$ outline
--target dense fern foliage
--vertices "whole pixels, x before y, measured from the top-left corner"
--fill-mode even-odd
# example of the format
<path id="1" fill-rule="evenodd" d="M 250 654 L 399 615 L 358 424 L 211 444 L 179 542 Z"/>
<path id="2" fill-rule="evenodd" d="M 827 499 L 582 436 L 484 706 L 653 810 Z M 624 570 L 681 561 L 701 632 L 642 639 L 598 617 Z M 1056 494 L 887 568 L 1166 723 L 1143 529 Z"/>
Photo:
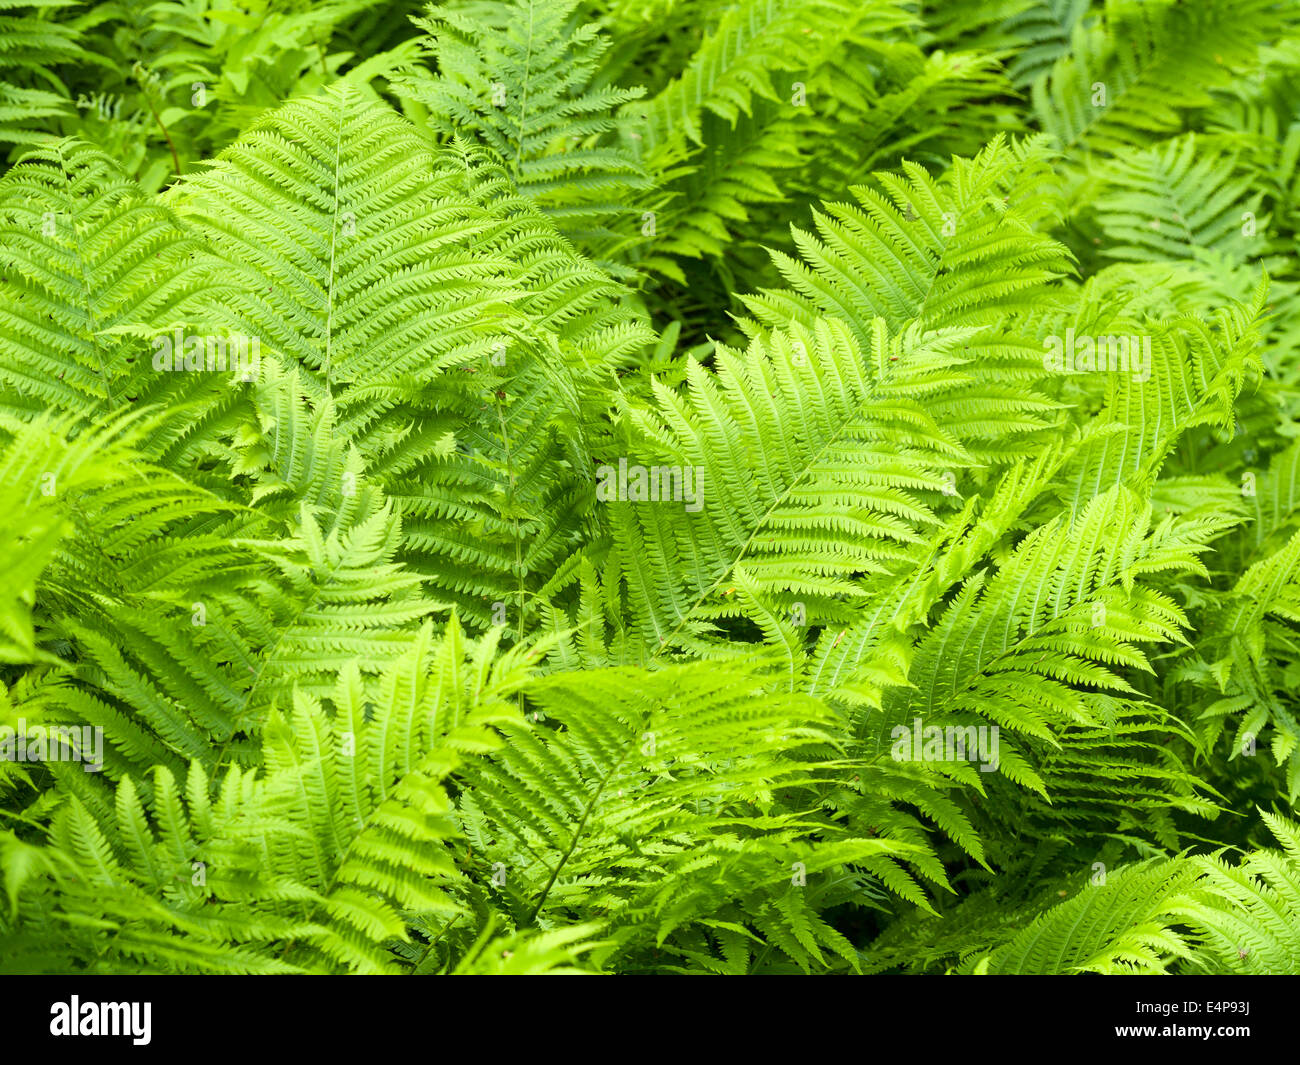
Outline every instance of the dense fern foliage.
<path id="1" fill-rule="evenodd" d="M 0 13 L 0 699 L 0 970 L 27 973 L 1300 973 L 1300 6 L 1272 0 L 558 0 L 5 1 Z"/>

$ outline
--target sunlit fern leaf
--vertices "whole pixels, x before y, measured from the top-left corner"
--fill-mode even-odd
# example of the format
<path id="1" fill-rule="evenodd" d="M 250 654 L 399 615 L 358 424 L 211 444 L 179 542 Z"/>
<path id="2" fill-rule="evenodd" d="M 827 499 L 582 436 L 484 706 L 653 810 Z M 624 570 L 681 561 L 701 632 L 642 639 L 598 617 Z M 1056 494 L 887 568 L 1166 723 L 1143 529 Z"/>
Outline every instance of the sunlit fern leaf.
<path id="1" fill-rule="evenodd" d="M 6 592 L 0 612 L 0 662 L 34 662 L 49 655 L 37 646 L 32 612 L 37 583 L 54 559 L 62 541 L 74 530 L 73 512 L 69 509 L 85 492 L 98 490 L 118 480 L 142 476 L 144 465 L 132 445 L 140 443 L 145 429 L 137 412 L 106 418 L 69 440 L 76 419 L 70 415 L 60 419 L 47 416 L 28 423 L 6 416 L 0 429 L 0 551 L 8 561 Z M 166 476 L 162 480 L 167 495 L 179 486 Z"/>
<path id="2" fill-rule="evenodd" d="M 117 777 L 127 765 L 175 764 L 178 758 L 212 768 L 227 760 L 247 764 L 257 761 L 258 735 L 271 710 L 296 688 L 317 694 L 332 687 L 337 670 L 356 657 L 372 675 L 403 652 L 418 623 L 443 605 L 423 595 L 421 578 L 393 560 L 401 542 L 400 522 L 387 504 L 366 493 L 344 521 L 330 521 L 325 529 L 305 506 L 292 530 L 272 541 L 230 540 L 220 535 L 179 536 L 173 541 L 149 538 L 146 526 L 126 525 L 114 541 L 115 522 L 91 523 L 80 534 L 99 560 L 117 558 L 123 583 L 98 587 L 84 576 L 80 586 L 56 566 L 53 579 L 72 590 L 49 600 L 62 608 L 45 622 L 51 633 L 67 638 L 79 651 L 78 684 L 55 686 L 47 695 L 52 714 L 104 728 L 109 747 L 108 772 Z M 222 504 L 196 493 L 187 505 L 212 509 Z M 187 498 L 173 489 L 172 511 Z M 170 562 L 171 571 L 157 571 L 160 562 Z"/>
<path id="3" fill-rule="evenodd" d="M 54 69 L 59 64 L 85 61 L 89 58 L 77 28 L 66 16 L 67 9 L 82 6 L 75 0 L 5 0 L 0 5 L 0 39 L 5 43 L 0 50 L 0 143 L 30 144 L 49 139 L 48 128 L 51 120 L 69 114 L 70 100 Z"/>
<path id="4" fill-rule="evenodd" d="M 210 774 L 194 763 L 183 775 L 161 767 L 147 777 L 123 777 L 114 790 L 85 803 L 75 792 L 56 813 L 47 846 L 30 855 L 11 843 L 1 851 L 5 883 L 21 914 L 51 934 L 50 962 L 56 967 L 64 944 L 85 956 L 88 937 L 98 935 L 117 960 L 115 971 L 145 970 L 175 972 L 397 971 L 404 967 L 392 948 L 416 919 L 444 921 L 460 908 L 448 889 L 458 877 L 447 843 L 457 832 L 441 782 L 463 752 L 484 752 L 499 743 L 491 730 L 519 713 L 508 697 L 527 679 L 529 657 L 521 651 L 498 654 L 496 638 L 473 646 L 453 619 L 440 640 L 424 627 L 377 680 L 367 680 L 354 663 L 341 669 L 325 703 L 299 692 L 268 728 L 264 770 L 253 772 L 230 766 Z M 70 921 L 51 916 L 54 902 Z"/>
<path id="5" fill-rule="evenodd" d="M 527 932 L 491 937 L 489 922 L 478 942 L 448 971 L 454 975 L 578 975 L 590 973 L 591 969 L 583 968 L 584 956 L 600 949 L 602 942 L 597 937 L 602 926 L 597 922 L 589 922 L 543 932 Z"/>
<path id="6" fill-rule="evenodd" d="M 906 559 L 922 528 L 936 520 L 916 492 L 941 488 L 941 468 L 966 462 L 963 451 L 910 395 L 954 373 L 961 336 L 890 339 L 877 319 L 868 353 L 862 353 L 847 326 L 833 319 L 752 341 L 745 352 L 718 347 L 714 373 L 692 363 L 689 390 L 682 396 L 656 384 L 656 409 L 630 411 L 634 433 L 626 456 L 607 456 L 598 473 L 597 498 L 608 499 L 618 568 L 640 637 L 657 652 L 698 627 L 729 592 L 728 577 L 737 564 L 783 614 L 800 601 L 811 624 L 837 611 L 836 600 L 860 598 L 855 579 Z M 635 466 L 650 490 L 638 498 Z M 744 444 L 745 439 L 765 441 L 757 450 Z"/>
<path id="7" fill-rule="evenodd" d="M 1149 511 L 1130 496 L 1115 492 L 1096 500 L 1074 525 L 1057 517 L 1024 538 L 995 575 L 975 569 L 939 617 L 911 634 L 904 601 L 883 599 L 890 612 L 871 617 L 872 627 L 886 629 L 872 644 L 856 633 L 857 663 L 834 692 L 851 707 L 866 703 L 852 715 L 866 765 L 860 773 L 862 797 L 846 805 L 883 834 L 910 830 L 889 804 L 910 804 L 982 862 L 983 844 L 1001 809 L 1016 808 L 1023 828 L 1032 796 L 1015 799 L 1000 778 L 1049 800 L 1041 817 L 1050 824 L 1061 801 L 1070 820 L 1104 825 L 1117 809 L 1210 811 L 1194 775 L 1164 752 L 1163 736 L 1182 727 L 1141 703 L 1121 671 L 1151 669 L 1141 645 L 1178 640 L 1187 618 L 1169 598 L 1136 582 L 1140 576 L 1174 571 L 1205 573 L 1197 557 L 1222 525 L 1164 522 L 1151 530 Z M 988 799 L 988 813 L 978 815 L 957 791 L 958 805 L 942 797 L 956 782 Z M 826 634 L 820 658 L 829 665 L 837 643 Z M 944 884 L 943 872 L 915 863 L 927 877 Z M 905 769 L 915 782 L 910 792 L 901 787 Z M 937 572 L 930 582 L 934 591 L 947 589 Z M 943 749 L 929 751 L 932 733 Z M 1000 500 L 1003 506 L 1015 498 L 1014 489 Z"/>
<path id="8" fill-rule="evenodd" d="M 910 325 L 919 331 L 968 328 L 961 352 L 970 364 L 961 386 L 935 395 L 928 408 L 965 443 L 980 445 L 975 455 L 1001 462 L 1015 453 L 1016 435 L 1032 433 L 1050 404 L 1039 405 L 1023 384 L 1041 364 L 1042 346 L 1030 314 L 1049 297 L 1047 283 L 1070 268 L 1065 248 L 1034 228 L 1050 211 L 1033 176 L 1043 174 L 1047 157 L 1040 143 L 1009 144 L 999 136 L 973 160 L 957 159 L 948 174 L 938 181 L 916 164 L 904 164 L 905 177 L 882 172 L 875 176 L 883 193 L 867 186 L 853 189 L 858 204 L 827 204 L 813 215 L 817 234 L 793 229 L 800 259 L 775 251 L 772 259 L 790 287 L 743 297 L 758 325 L 776 326 L 792 320 L 809 325 L 819 313 L 846 321 L 866 347 L 874 317 L 882 317 L 893 331 Z"/>
<path id="9" fill-rule="evenodd" d="M 828 204 L 813 216 L 818 234 L 792 230 L 803 261 L 775 252 L 774 259 L 791 288 L 747 297 L 745 302 L 762 324 L 775 325 L 791 318 L 806 320 L 817 312 L 840 316 L 863 332 L 876 315 L 895 328 L 916 319 L 925 329 L 993 323 L 1016 311 L 1028 309 L 1047 281 L 1070 268 L 1065 248 L 1031 228 L 1046 210 L 1038 188 L 1036 203 L 1026 202 L 1030 177 L 1044 174 L 1048 155 L 1039 141 L 1011 144 L 999 135 L 973 160 L 957 159 L 950 173 L 937 180 L 916 164 L 904 164 L 904 177 L 884 172 L 875 175 L 883 192 L 864 186 L 853 190 L 858 204 Z"/>
<path id="10" fill-rule="evenodd" d="M 337 412 L 331 396 L 323 396 L 313 404 L 306 398 L 299 371 L 269 361 L 260 368 L 245 417 L 234 433 L 228 458 L 237 493 L 247 478 L 246 500 L 258 513 L 292 524 L 303 505 L 329 528 L 351 521 L 368 487 L 364 462 L 346 434 L 340 433 Z"/>
<path id="11" fill-rule="evenodd" d="M 1146 485 L 1153 478 L 1182 434 L 1195 425 L 1232 426 L 1236 398 L 1259 372 L 1260 332 L 1268 286 L 1261 280 L 1249 304 L 1236 304 L 1216 309 L 1210 318 L 1187 314 L 1160 321 L 1133 321 L 1120 316 L 1095 326 L 1095 337 L 1080 329 L 1081 339 L 1074 340 L 1060 324 L 1045 360 L 1063 352 L 1068 342 L 1076 345 L 1070 368 L 1087 390 L 1105 398 L 1097 425 L 1101 431 L 1083 451 L 1068 477 L 1065 495 L 1073 507 L 1081 507 L 1090 497 L 1117 484 Z M 1085 352 L 1092 351 L 1092 372 L 1087 371 Z"/>
<path id="12" fill-rule="evenodd" d="M 1036 498 L 1046 491 L 1064 456 L 1056 449 L 1006 468 L 988 495 L 973 493 L 960 511 L 931 533 L 926 551 L 917 553 L 916 564 L 868 585 L 874 605 L 846 628 L 828 627 L 820 635 L 806 675 L 807 690 L 824 698 L 880 709 L 884 688 L 903 682 L 910 657 L 910 631 L 926 619 L 978 562 L 1020 519 Z"/>
<path id="13" fill-rule="evenodd" d="M 1300 720 L 1290 696 L 1289 676 L 1295 657 L 1294 626 L 1300 619 L 1300 533 L 1296 533 L 1283 546 L 1253 563 L 1207 612 L 1196 657 L 1179 672 L 1179 678 L 1194 681 L 1213 697 L 1200 715 L 1200 730 L 1211 746 L 1228 732 L 1232 760 L 1255 755 L 1256 743 L 1269 742 L 1274 763 L 1285 767 L 1287 796 L 1292 802 L 1300 793 Z"/>
<path id="14" fill-rule="evenodd" d="M 366 479 L 386 489 L 402 508 L 406 527 L 404 557 L 457 600 L 468 617 L 491 623 L 503 602 L 520 632 L 530 623 L 529 588 L 583 537 L 581 508 L 572 501 L 576 470 L 585 467 L 583 425 L 593 414 L 576 399 L 650 336 L 637 314 L 620 304 L 623 291 L 574 251 L 482 155 L 457 144 L 436 151 L 397 114 L 345 86 L 317 98 L 296 101 L 273 113 L 222 154 L 211 171 L 178 184 L 168 198 L 246 278 L 248 295 L 235 308 L 247 331 L 301 366 L 304 400 L 315 403 L 327 390 L 336 398 L 339 431 L 362 453 Z"/>
<path id="15" fill-rule="evenodd" d="M 266 841 L 275 870 L 321 896 L 320 926 L 303 945 L 354 971 L 387 971 L 397 966 L 389 947 L 409 937 L 405 928 L 418 916 L 425 927 L 451 919 L 461 909 L 450 889 L 461 878 L 445 842 L 458 834 L 442 781 L 458 762 L 457 752 L 487 751 L 499 743 L 491 730 L 519 717 L 508 696 L 526 679 L 529 656 L 518 650 L 495 655 L 500 631 L 475 646 L 468 642 L 454 617 L 439 640 L 426 625 L 375 685 L 366 683 L 355 666 L 342 669 L 329 700 L 331 713 L 314 700 L 296 696 L 292 714 L 273 723 L 267 746 L 268 798 L 274 814 L 306 829 L 306 836 L 278 831 L 271 820 Z"/>
<path id="16" fill-rule="evenodd" d="M 233 770 L 213 793 L 208 777 L 195 766 L 180 784 L 170 770 L 159 768 L 150 778 L 147 799 L 142 793 L 145 783 L 123 778 L 111 803 L 99 808 L 88 807 L 74 794 L 53 817 L 48 846 L 39 848 L 43 875 L 18 884 L 6 877 L 10 890 L 17 889 L 17 907 L 47 939 L 48 949 L 34 969 L 43 972 L 76 972 L 76 956 L 92 971 L 268 973 L 296 971 L 278 956 L 271 944 L 305 930 L 303 923 L 260 903 L 266 896 L 292 897 L 291 889 L 270 883 L 259 866 L 257 853 L 239 844 L 236 824 L 259 804 L 252 778 Z"/>
<path id="17" fill-rule="evenodd" d="M 647 202 L 639 237 L 633 233 L 619 251 L 640 265 L 686 284 L 678 257 L 719 259 L 742 242 L 763 239 L 768 232 L 752 233 L 751 209 L 788 200 L 814 158 L 814 148 L 831 140 L 825 117 L 841 70 L 868 62 L 871 43 L 908 18 L 891 0 L 850 5 L 834 0 L 750 0 L 726 9 L 678 76 L 650 100 L 625 106 L 623 115 L 636 125 L 627 137 L 658 182 L 657 197 Z"/>
<path id="18" fill-rule="evenodd" d="M 1254 518 L 1253 531 L 1256 547 L 1261 546 L 1291 526 L 1300 507 L 1300 442 L 1274 456 L 1267 470 L 1258 474 L 1252 469 L 1242 474 L 1240 492 L 1248 509 Z"/>
<path id="19" fill-rule="evenodd" d="M 881 31 L 908 21 L 900 6 L 886 1 L 854 6 L 838 0 L 745 0 L 727 9 L 680 76 L 644 104 L 630 104 L 627 110 L 643 117 L 642 138 L 647 154 L 681 151 L 675 141 L 679 136 L 696 145 L 702 144 L 701 117 L 706 111 L 734 123 L 739 115 L 750 112 L 755 97 L 778 98 L 771 81 L 773 72 L 809 72 L 825 38 L 833 39 L 857 22 L 866 21 Z"/>
<path id="20" fill-rule="evenodd" d="M 481 237 L 488 221 L 461 200 L 443 201 L 427 182 L 432 153 L 396 113 L 369 100 L 345 85 L 319 97 L 294 101 L 264 118 L 219 156 L 210 169 L 175 186 L 166 197 L 248 284 L 249 293 L 237 307 L 263 342 L 310 371 L 316 394 L 369 377 L 377 369 L 396 379 L 420 367 L 426 376 L 491 349 L 493 331 L 468 328 L 471 321 L 494 322 L 507 311 L 509 285 L 501 282 L 504 264 L 494 256 L 468 254 L 468 242 Z M 435 329 L 450 336 L 430 353 L 424 337 Z M 457 351 L 466 340 L 477 340 L 479 351 Z M 433 298 L 449 285 L 456 299 Z"/>

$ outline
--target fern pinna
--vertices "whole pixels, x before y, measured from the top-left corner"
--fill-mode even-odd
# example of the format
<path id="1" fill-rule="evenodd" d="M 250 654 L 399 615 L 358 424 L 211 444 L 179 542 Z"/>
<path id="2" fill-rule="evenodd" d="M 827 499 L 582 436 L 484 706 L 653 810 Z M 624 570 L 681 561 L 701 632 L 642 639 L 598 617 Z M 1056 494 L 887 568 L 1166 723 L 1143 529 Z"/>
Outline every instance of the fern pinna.
<path id="1" fill-rule="evenodd" d="M 9 574 L 0 603 L 0 969 L 28 973 L 1280 973 L 1300 971 L 1300 639 L 1300 453 L 1295 445 L 1300 349 L 1295 16 L 1284 4 L 1162 0 L 966 0 L 922 7 L 897 0 L 461 0 L 79 5 L 0 3 L 0 539 Z"/>

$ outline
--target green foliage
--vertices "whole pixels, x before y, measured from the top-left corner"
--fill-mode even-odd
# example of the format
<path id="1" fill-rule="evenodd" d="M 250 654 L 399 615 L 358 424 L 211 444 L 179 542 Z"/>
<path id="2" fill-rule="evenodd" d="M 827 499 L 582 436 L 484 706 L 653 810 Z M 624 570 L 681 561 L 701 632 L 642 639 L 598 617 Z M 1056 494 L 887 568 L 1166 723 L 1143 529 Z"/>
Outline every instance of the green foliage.
<path id="1" fill-rule="evenodd" d="M 628 194 L 649 184 L 632 155 L 609 140 L 617 108 L 642 95 L 642 90 L 591 85 L 610 43 L 594 23 L 571 28 L 576 0 L 561 3 L 521 0 L 465 13 L 436 9 L 416 23 L 430 34 L 424 51 L 438 75 L 419 65 L 402 91 L 410 94 L 438 132 L 483 141 L 501 158 L 512 184 L 579 244 L 597 245 L 601 237 L 612 235 L 606 224 L 630 210 Z"/>
<path id="2" fill-rule="evenodd" d="M 1300 204 L 1295 13 L 1265 0 L 973 0 L 921 5 L 888 0 L 597 0 L 0 2 L 0 372 L 0 540 L 9 574 L 0 602 L 0 969 L 22 973 L 1093 973 L 1300 972 L 1300 443 Z"/>

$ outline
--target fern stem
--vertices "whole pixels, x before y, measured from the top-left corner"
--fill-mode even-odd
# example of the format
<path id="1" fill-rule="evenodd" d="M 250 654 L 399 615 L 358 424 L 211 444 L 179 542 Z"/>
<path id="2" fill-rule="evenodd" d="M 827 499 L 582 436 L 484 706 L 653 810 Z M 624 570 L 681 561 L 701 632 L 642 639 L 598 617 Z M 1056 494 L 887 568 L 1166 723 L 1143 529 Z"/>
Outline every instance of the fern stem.
<path id="1" fill-rule="evenodd" d="M 150 110 L 166 141 L 172 158 L 175 175 L 179 178 L 181 174 L 181 166 L 177 149 L 168 129 L 161 118 L 147 90 L 143 94 Z"/>
<path id="2" fill-rule="evenodd" d="M 522 548 L 522 538 L 517 513 L 514 506 L 517 477 L 514 466 L 509 434 L 506 424 L 501 399 L 497 397 L 496 402 L 499 423 L 506 455 L 506 461 L 509 477 L 507 499 L 507 505 L 510 510 L 514 536 L 515 567 L 517 580 L 518 616 L 517 639 L 522 642 L 526 628 L 526 591 L 524 579 Z M 519 705 L 522 711 L 523 703 L 522 691 L 519 695 Z"/>
<path id="3" fill-rule="evenodd" d="M 79 233 L 75 222 L 70 216 L 69 226 L 76 251 L 77 267 L 81 278 L 84 295 L 84 308 L 88 330 L 98 366 L 98 373 L 104 388 L 106 406 L 111 408 L 115 403 L 111 382 L 100 344 L 92 309 L 91 280 L 86 271 L 86 265 Z M 70 182 L 72 178 L 60 148 L 59 158 L 63 168 L 65 179 Z"/>
<path id="4" fill-rule="evenodd" d="M 333 191 L 333 213 L 331 221 L 329 272 L 326 317 L 324 328 L 326 350 L 324 364 L 325 388 L 328 394 L 331 388 L 332 354 L 332 320 L 334 308 L 336 280 L 336 254 L 340 212 L 339 193 L 339 172 L 341 164 L 344 122 L 346 111 L 345 100 L 339 99 L 339 118 L 335 141 L 335 157 L 333 171 L 334 186 Z"/>
<path id="5" fill-rule="evenodd" d="M 557 863 L 537 902 L 526 919 L 525 924 L 534 924 L 541 909 L 556 881 L 561 870 L 573 854 L 597 802 L 607 783 L 622 766 L 628 757 L 626 750 L 624 755 L 615 763 L 597 785 L 589 800 L 578 825 L 575 829 L 568 848 Z"/>
<path id="6" fill-rule="evenodd" d="M 534 2 L 529 2 L 528 40 L 523 81 L 523 92 L 520 103 L 519 117 L 517 125 L 518 133 L 515 158 L 512 168 L 511 179 L 518 183 L 523 154 L 525 117 L 531 80 L 531 68 L 533 53 L 533 41 L 535 10 Z"/>

